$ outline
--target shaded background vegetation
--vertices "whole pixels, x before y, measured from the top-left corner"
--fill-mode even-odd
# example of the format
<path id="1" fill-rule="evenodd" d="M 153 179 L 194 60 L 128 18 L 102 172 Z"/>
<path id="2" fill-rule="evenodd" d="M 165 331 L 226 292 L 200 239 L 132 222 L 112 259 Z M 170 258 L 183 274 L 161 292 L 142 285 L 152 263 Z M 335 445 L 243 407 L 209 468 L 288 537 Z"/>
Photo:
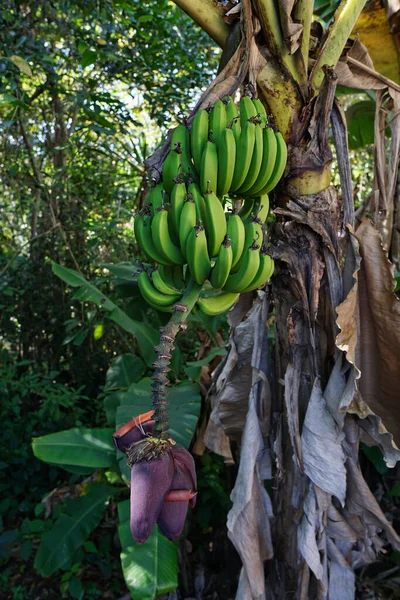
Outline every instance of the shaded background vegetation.
<path id="1" fill-rule="evenodd" d="M 126 593 L 118 560 L 118 547 L 110 524 L 117 518 L 112 502 L 100 530 L 78 551 L 72 564 L 50 581 L 42 579 L 32 571 L 32 558 L 40 536 L 62 512 L 63 502 L 55 503 L 50 519 L 41 500 L 50 490 L 75 485 L 80 478 L 35 460 L 30 447 L 32 437 L 75 426 L 105 426 L 102 391 L 112 358 L 135 350 L 131 337 L 111 322 L 98 307 L 71 299 L 63 282 L 52 274 L 51 261 L 76 269 L 124 308 L 128 315 L 156 321 L 163 317 L 148 313 L 137 295 L 127 294 L 123 284 L 117 285 L 104 265 L 134 260 L 136 253 L 132 219 L 146 186 L 143 162 L 159 142 L 165 131 L 186 113 L 217 70 L 219 54 L 209 38 L 171 2 L 150 0 L 144 2 L 95 0 L 54 2 L 35 0 L 28 3 L 4 0 L 0 17 L 0 176 L 0 416 L 2 421 L 0 476 L 0 559 L 4 566 L 0 580 L 0 597 L 9 599 L 83 597 L 118 598 Z M 223 533 L 233 475 L 218 458 L 205 454 L 199 462 L 199 487 L 204 495 L 191 526 L 191 551 L 185 545 L 183 566 L 190 553 L 193 573 L 204 563 L 212 576 L 223 573 L 220 598 L 227 598 L 234 593 L 238 563 Z M 353 119 L 353 173 L 358 201 L 372 190 L 372 164 L 373 118 L 362 110 L 361 124 Z M 213 323 L 213 332 L 197 320 L 181 343 L 183 362 L 174 369 L 177 380 L 183 374 L 185 360 L 196 360 L 217 334 L 223 340 L 227 330 L 223 320 Z M 378 454 L 364 459 L 373 487 L 382 493 L 382 474 L 392 479 Z M 360 94 L 346 97 L 345 106 L 372 99 Z M 385 492 L 386 510 L 394 511 L 394 504 Z M 184 589 L 193 590 L 193 582 L 183 581 Z M 400 558 L 393 554 L 394 566 Z"/>

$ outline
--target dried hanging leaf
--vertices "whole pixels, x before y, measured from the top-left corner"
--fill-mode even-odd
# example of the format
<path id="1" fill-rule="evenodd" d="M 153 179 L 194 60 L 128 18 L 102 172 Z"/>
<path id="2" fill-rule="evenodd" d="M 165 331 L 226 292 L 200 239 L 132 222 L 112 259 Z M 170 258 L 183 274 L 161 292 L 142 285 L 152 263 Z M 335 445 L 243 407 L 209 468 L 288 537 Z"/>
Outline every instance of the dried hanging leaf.
<path id="1" fill-rule="evenodd" d="M 350 48 L 344 52 L 341 58 L 338 62 L 335 69 L 338 77 L 338 84 L 347 87 L 364 90 L 369 89 L 385 89 L 387 85 L 372 75 L 359 67 L 352 64 L 346 60 L 350 57 L 372 69 L 374 69 L 373 63 L 366 47 L 357 39 L 354 41 L 350 41 Z"/>
<path id="2" fill-rule="evenodd" d="M 341 330 L 336 341 L 338 348 L 346 352 L 347 359 L 353 366 L 353 371 L 349 374 L 348 383 L 342 397 L 340 409 L 359 415 L 361 420 L 358 424 L 380 445 L 389 466 L 393 466 L 400 457 L 400 453 L 393 439 L 399 444 L 400 436 L 400 413 L 398 379 L 400 368 L 400 302 L 394 294 L 393 268 L 383 251 L 379 234 L 369 220 L 365 220 L 356 232 L 357 240 L 350 234 L 352 252 L 358 255 L 357 242 L 360 246 L 361 266 L 359 258 L 352 261 L 355 266 L 353 276 L 356 281 L 342 304 L 337 307 L 337 324 Z"/>
<path id="3" fill-rule="evenodd" d="M 299 551 L 318 580 L 322 581 L 324 578 L 324 569 L 322 565 L 316 538 L 317 538 L 319 529 L 318 522 L 318 512 L 315 494 L 314 487 L 311 483 L 303 506 L 304 514 L 301 520 L 298 532 L 298 543 Z"/>
<path id="4" fill-rule="evenodd" d="M 290 54 L 292 54 L 300 47 L 300 43 L 303 30 L 303 24 L 294 22 L 292 18 L 292 12 L 297 0 L 282 0 L 279 3 L 280 19 L 285 41 L 289 49 Z"/>
<path id="5" fill-rule="evenodd" d="M 323 490 L 337 498 L 343 506 L 346 495 L 346 473 L 344 465 L 345 458 L 341 444 L 343 435 L 329 409 L 326 401 L 323 396 L 319 380 L 317 379 L 314 384 L 306 414 L 301 438 L 303 453 L 304 469 L 309 478 Z M 339 360 L 328 382 L 329 390 L 337 404 L 345 386 L 344 379 L 340 372 L 341 360 Z M 332 412 L 337 412 L 337 405 L 335 409 L 332 405 Z"/>
<path id="6" fill-rule="evenodd" d="M 270 469 L 265 469 L 263 462 L 265 446 L 264 437 L 268 432 L 270 405 L 271 401 L 269 387 L 265 372 L 265 362 L 267 338 L 265 328 L 267 313 L 267 304 L 264 292 L 259 292 L 259 297 L 248 315 L 245 322 L 252 333 L 252 351 L 250 359 L 252 374 L 251 388 L 243 434 L 239 470 L 231 497 L 233 505 L 228 515 L 228 534 L 240 555 L 243 565 L 236 598 L 241 600 L 265 598 L 265 579 L 263 562 L 273 557 L 273 551 L 269 519 L 272 515 L 271 503 L 262 481 L 264 477 L 270 475 Z"/>

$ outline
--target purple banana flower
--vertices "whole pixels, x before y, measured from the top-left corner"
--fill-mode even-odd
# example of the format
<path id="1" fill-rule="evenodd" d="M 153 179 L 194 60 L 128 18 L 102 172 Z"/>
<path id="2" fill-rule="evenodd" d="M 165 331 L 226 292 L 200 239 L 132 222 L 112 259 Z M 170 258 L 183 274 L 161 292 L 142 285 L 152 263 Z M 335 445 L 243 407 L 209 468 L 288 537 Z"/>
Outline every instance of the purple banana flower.
<path id="1" fill-rule="evenodd" d="M 178 447 L 170 447 L 162 457 L 148 461 L 142 460 L 134 464 L 131 469 L 130 525 L 133 538 L 139 543 L 144 543 L 150 535 L 156 522 L 163 534 L 172 541 L 176 541 L 182 532 L 189 504 L 194 507 L 197 495 L 196 486 L 196 475 L 193 457 L 186 449 Z M 118 430 L 113 436 L 114 442 L 117 448 L 125 453 L 131 444 L 153 433 L 155 423 L 152 419 L 154 410 L 133 419 Z"/>

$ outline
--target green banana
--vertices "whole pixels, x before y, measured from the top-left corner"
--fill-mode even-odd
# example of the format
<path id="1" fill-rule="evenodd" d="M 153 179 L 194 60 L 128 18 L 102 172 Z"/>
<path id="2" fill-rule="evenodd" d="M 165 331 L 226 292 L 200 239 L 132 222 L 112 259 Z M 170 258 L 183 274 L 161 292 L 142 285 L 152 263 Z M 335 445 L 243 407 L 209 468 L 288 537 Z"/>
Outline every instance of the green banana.
<path id="1" fill-rule="evenodd" d="M 277 153 L 277 139 L 274 132 L 271 128 L 264 128 L 263 133 L 263 157 L 258 177 L 255 183 L 247 192 L 248 195 L 252 195 L 254 196 L 261 195 L 261 192 L 268 183 L 271 177 L 275 164 Z"/>
<path id="2" fill-rule="evenodd" d="M 269 192 L 277 185 L 281 178 L 283 174 L 286 167 L 287 159 L 287 147 L 282 135 L 279 131 L 276 134 L 277 146 L 277 150 L 276 159 L 273 171 L 270 179 L 265 187 L 261 191 L 260 189 L 259 196 Z"/>
<path id="3" fill-rule="evenodd" d="M 163 203 L 168 201 L 168 195 L 165 191 L 162 182 L 153 187 L 151 191 L 151 195 L 149 205 L 151 213 L 153 217 L 157 209 L 161 207 Z M 146 200 L 144 204 L 147 204 Z M 146 198 L 147 201 L 147 195 Z"/>
<path id="4" fill-rule="evenodd" d="M 223 100 L 224 103 L 226 108 L 226 112 L 227 126 L 231 125 L 232 124 L 232 120 L 237 118 L 239 116 L 239 112 L 237 107 L 232 97 L 226 96 Z"/>
<path id="5" fill-rule="evenodd" d="M 172 268 L 172 274 L 174 285 L 180 290 L 185 288 L 186 287 L 184 277 L 184 271 L 183 273 L 184 268 L 180 265 L 174 265 Z"/>
<path id="6" fill-rule="evenodd" d="M 220 198 L 229 192 L 232 182 L 235 167 L 236 155 L 236 143 L 234 134 L 231 127 L 226 127 L 222 133 L 218 147 L 218 165 L 217 188 L 217 193 Z"/>
<path id="7" fill-rule="evenodd" d="M 210 282 L 212 286 L 216 289 L 221 289 L 224 285 L 229 275 L 231 268 L 233 255 L 231 243 L 230 239 L 228 235 L 226 235 L 219 250 L 215 265 L 212 269 L 210 278 Z"/>
<path id="8" fill-rule="evenodd" d="M 191 153 L 195 167 L 198 173 L 200 173 L 201 160 L 204 148 L 205 145 L 208 139 L 209 125 L 209 116 L 206 110 L 202 109 L 197 112 L 193 122 L 190 137 Z"/>
<path id="9" fill-rule="evenodd" d="M 260 261 L 260 257 L 259 246 L 253 242 L 253 244 L 243 253 L 244 257 L 240 268 L 238 272 L 229 276 L 223 288 L 224 291 L 240 293 L 250 285 L 257 273 Z"/>
<path id="10" fill-rule="evenodd" d="M 222 133 L 224 130 L 227 124 L 226 106 L 221 100 L 217 100 L 212 109 L 210 113 L 210 129 L 212 137 L 218 147 Z"/>
<path id="11" fill-rule="evenodd" d="M 231 239 L 232 255 L 232 262 L 231 269 L 234 268 L 238 261 L 239 261 L 243 251 L 245 239 L 245 228 L 242 220 L 238 214 L 232 213 L 234 214 L 229 215 L 227 223 L 227 233 Z"/>
<path id="12" fill-rule="evenodd" d="M 259 223 L 264 224 L 268 216 L 269 210 L 269 199 L 268 194 L 265 194 L 256 200 L 254 208 L 254 212 Z"/>
<path id="13" fill-rule="evenodd" d="M 179 230 L 179 236 L 181 251 L 186 258 L 186 245 L 187 239 L 189 234 L 196 224 L 197 220 L 196 213 L 196 206 L 193 200 L 192 194 L 188 193 L 187 200 L 184 205 L 181 214 Z"/>
<path id="14" fill-rule="evenodd" d="M 191 193 L 193 198 L 193 200 L 196 206 L 196 213 L 197 219 L 204 220 L 205 206 L 204 199 L 197 184 L 194 182 L 190 182 L 188 186 L 188 194 Z"/>
<path id="15" fill-rule="evenodd" d="M 253 100 L 253 104 L 256 110 L 257 114 L 259 114 L 265 126 L 267 124 L 268 118 L 266 110 L 264 106 L 261 101 L 257 98 Z"/>
<path id="16" fill-rule="evenodd" d="M 164 207 L 163 209 L 158 210 L 152 221 L 151 228 L 152 238 L 155 246 L 159 253 L 167 257 L 168 262 L 176 264 L 185 264 L 185 259 L 179 247 L 174 244 L 171 238 L 168 226 L 168 212 Z"/>
<path id="17" fill-rule="evenodd" d="M 208 245 L 209 256 L 213 257 L 217 255 L 226 234 L 226 222 L 224 209 L 219 199 L 212 191 L 208 191 L 205 195 L 205 227 Z"/>
<path id="18" fill-rule="evenodd" d="M 209 189 L 216 193 L 217 189 L 218 163 L 217 147 L 215 143 L 209 140 L 208 140 L 203 151 L 201 162 L 200 175 L 200 188 L 202 193 L 205 194 Z"/>
<path id="19" fill-rule="evenodd" d="M 249 217 L 252 212 L 254 205 L 254 199 L 252 198 L 246 198 L 241 208 L 240 209 L 238 214 L 240 218 L 244 221 Z"/>
<path id="20" fill-rule="evenodd" d="M 181 290 L 181 285 L 177 286 L 174 277 L 174 273 L 176 268 L 182 270 L 182 266 L 178 265 L 179 266 L 171 265 L 167 266 L 163 265 L 159 265 L 158 270 L 163 280 L 169 288 Z"/>
<path id="21" fill-rule="evenodd" d="M 192 229 L 187 239 L 186 254 L 191 276 L 199 285 L 202 285 L 209 275 L 211 264 L 207 248 L 207 240 L 205 234 L 204 228 L 199 224 Z"/>
<path id="22" fill-rule="evenodd" d="M 239 189 L 243 183 L 248 173 L 251 162 L 254 147 L 255 143 L 256 127 L 255 123 L 251 120 L 247 120 L 242 127 L 240 135 L 238 140 L 234 173 L 231 186 L 231 191 L 235 191 Z"/>
<path id="23" fill-rule="evenodd" d="M 258 270 L 256 275 L 250 285 L 243 290 L 243 293 L 246 292 L 252 291 L 262 286 L 269 280 L 273 273 L 274 269 L 274 262 L 270 256 L 263 252 L 260 252 L 260 262 Z"/>
<path id="24" fill-rule="evenodd" d="M 170 194 L 172 190 L 175 183 L 175 179 L 179 174 L 181 168 L 182 162 L 182 151 L 180 143 L 176 143 L 174 147 L 170 151 L 167 155 L 163 163 L 162 170 L 162 177 L 164 188 Z"/>
<path id="25" fill-rule="evenodd" d="M 263 239 L 263 235 L 262 226 L 258 223 L 256 218 L 251 217 L 245 225 L 245 235 L 244 248 L 249 248 L 254 241 L 256 245 L 260 248 L 262 245 Z M 233 272 L 238 272 L 241 268 L 246 259 L 246 252 L 243 252 L 238 262 L 232 269 Z"/>
<path id="26" fill-rule="evenodd" d="M 165 281 L 159 269 L 153 271 L 151 277 L 152 282 L 154 286 L 157 290 L 163 294 L 176 296 L 179 292 L 179 290 Z"/>
<path id="27" fill-rule="evenodd" d="M 171 140 L 171 148 L 173 148 L 179 143 L 182 153 L 181 158 L 182 170 L 184 174 L 186 179 L 190 172 L 192 168 L 191 156 L 190 147 L 190 141 L 188 128 L 185 125 L 181 124 L 174 129 Z"/>
<path id="28" fill-rule="evenodd" d="M 238 193 L 243 194 L 249 190 L 254 185 L 258 178 L 262 162 L 263 156 L 264 147 L 263 142 L 263 130 L 260 119 L 258 122 L 255 122 L 255 141 L 249 169 L 246 177 L 243 183 L 238 190 Z"/>
<path id="29" fill-rule="evenodd" d="M 174 233 L 179 237 L 179 231 L 180 221 L 181 215 L 186 198 L 186 186 L 180 177 L 176 179 L 177 183 L 173 186 L 170 199 L 171 201 L 171 206 L 168 212 L 168 219 L 170 224 L 171 230 Z"/>
<path id="30" fill-rule="evenodd" d="M 138 278 L 138 283 L 140 291 L 144 299 L 148 302 L 153 306 L 157 307 L 165 307 L 171 305 L 177 301 L 181 296 L 180 292 L 173 296 L 171 295 L 165 295 L 158 291 L 153 284 L 150 279 L 147 271 L 142 271 Z"/>
<path id="31" fill-rule="evenodd" d="M 173 309 L 174 303 L 171 304 L 167 306 L 164 306 L 156 305 L 147 300 L 147 302 L 152 309 L 162 312 L 171 313 L 173 312 Z"/>
<path id="32" fill-rule="evenodd" d="M 257 116 L 258 112 L 255 107 L 250 97 L 245 96 L 240 99 L 240 106 L 239 110 L 240 114 L 240 122 L 242 129 L 247 121 L 252 118 Z"/>
<path id="33" fill-rule="evenodd" d="M 151 260 L 160 264 L 168 265 L 172 262 L 157 250 L 152 239 L 151 227 L 152 219 L 150 215 L 150 207 L 145 207 L 141 212 L 136 215 L 134 223 L 134 230 L 136 239 L 141 249 Z"/>
<path id="34" fill-rule="evenodd" d="M 238 293 L 229 293 L 223 292 L 217 295 L 205 298 L 201 297 L 198 299 L 197 304 L 204 314 L 211 316 L 215 316 L 222 313 L 226 312 L 234 303 L 238 298 L 240 294 Z"/>

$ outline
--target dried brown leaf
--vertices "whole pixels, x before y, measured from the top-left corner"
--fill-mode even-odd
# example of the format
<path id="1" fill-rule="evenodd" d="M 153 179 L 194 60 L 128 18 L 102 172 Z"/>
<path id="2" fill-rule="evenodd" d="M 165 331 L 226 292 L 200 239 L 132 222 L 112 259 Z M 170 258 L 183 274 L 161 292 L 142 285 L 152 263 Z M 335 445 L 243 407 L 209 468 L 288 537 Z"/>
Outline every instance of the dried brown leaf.
<path id="1" fill-rule="evenodd" d="M 352 64 L 347 61 L 348 57 L 352 58 L 373 70 L 374 66 L 367 49 L 357 38 L 355 41 L 350 41 L 350 48 L 345 51 L 336 66 L 335 70 L 338 77 L 338 84 L 347 87 L 364 90 L 369 89 L 384 89 L 388 86 L 373 75 L 367 72 L 358 66 Z"/>
<path id="2" fill-rule="evenodd" d="M 357 240 L 350 232 L 351 248 L 352 259 L 354 284 L 343 303 L 337 308 L 337 324 L 341 330 L 336 341 L 338 347 L 346 353 L 347 359 L 354 367 L 349 374 L 346 389 L 342 396 L 340 409 L 360 416 L 359 425 L 380 445 L 389 466 L 393 466 L 400 457 L 400 452 L 394 442 L 400 443 L 399 373 L 400 369 L 400 302 L 393 292 L 394 287 L 393 268 L 383 250 L 379 234 L 370 221 L 366 219 L 356 232 Z"/>
<path id="3" fill-rule="evenodd" d="M 303 30 L 303 24 L 294 22 L 292 18 L 292 13 L 296 0 L 281 0 L 279 3 L 280 18 L 285 41 L 292 55 L 300 46 L 300 43 Z"/>

